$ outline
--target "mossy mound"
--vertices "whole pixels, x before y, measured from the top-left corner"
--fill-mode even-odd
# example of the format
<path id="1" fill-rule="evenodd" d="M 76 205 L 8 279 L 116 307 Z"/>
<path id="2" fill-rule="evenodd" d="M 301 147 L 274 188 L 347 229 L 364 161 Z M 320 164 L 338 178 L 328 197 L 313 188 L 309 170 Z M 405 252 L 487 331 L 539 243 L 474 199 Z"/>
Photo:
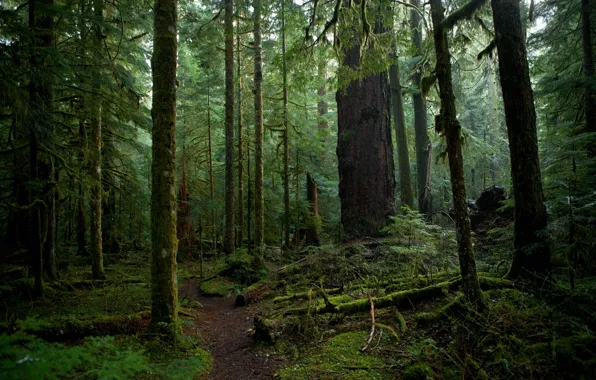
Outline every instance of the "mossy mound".
<path id="1" fill-rule="evenodd" d="M 229 297 L 240 293 L 242 289 L 242 286 L 235 283 L 226 278 L 218 277 L 213 279 L 206 281 L 201 282 L 199 286 L 199 292 L 205 296 L 220 297 Z"/>
<path id="2" fill-rule="evenodd" d="M 363 330 L 357 330 L 344 333 L 335 336 L 314 351 L 312 355 L 308 356 L 301 362 L 281 370 L 277 374 L 280 379 L 294 380 L 318 378 L 331 379 L 382 379 L 393 378 L 390 371 L 386 370 L 385 363 L 373 353 L 360 351 L 367 340 L 368 332 Z"/>

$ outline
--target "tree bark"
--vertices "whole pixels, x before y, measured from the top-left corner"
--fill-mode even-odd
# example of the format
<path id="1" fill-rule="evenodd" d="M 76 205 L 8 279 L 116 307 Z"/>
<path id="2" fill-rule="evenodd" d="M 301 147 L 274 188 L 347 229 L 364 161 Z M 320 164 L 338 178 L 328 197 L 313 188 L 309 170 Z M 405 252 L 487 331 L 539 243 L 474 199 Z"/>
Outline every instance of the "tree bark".
<path id="1" fill-rule="evenodd" d="M 411 177 L 408 148 L 403 105 L 403 101 L 399 76 L 399 66 L 397 57 L 394 50 L 394 56 L 395 62 L 390 66 L 389 73 L 391 88 L 391 99 L 397 148 L 400 186 L 400 190 L 401 204 L 413 209 L 413 195 L 411 181 Z"/>
<path id="2" fill-rule="evenodd" d="M 91 249 L 92 275 L 94 279 L 104 279 L 102 235 L 102 197 L 101 148 L 102 144 L 101 127 L 101 82 L 99 65 L 102 59 L 102 30 L 101 23 L 103 19 L 103 0 L 93 0 L 94 16 L 95 20 L 93 42 L 93 53 L 95 60 L 95 65 L 93 69 L 93 94 L 90 98 L 89 102 L 91 127 L 91 138 L 92 142 L 90 151 L 91 167 L 91 175 L 92 181 L 90 198 L 91 204 L 91 232 L 90 236 L 91 244 Z"/>
<path id="3" fill-rule="evenodd" d="M 450 56 L 446 31 L 441 25 L 444 19 L 444 11 L 441 0 L 430 0 L 436 57 L 436 74 L 440 89 L 440 95 L 441 105 L 440 114 L 435 117 L 435 127 L 437 131 L 445 136 L 447 144 L 453 201 L 460 268 L 462 276 L 462 286 L 464 294 L 469 302 L 479 308 L 485 307 L 484 301 L 477 274 L 471 239 L 471 228 L 465 188 L 463 161 L 460 138 L 461 128 L 457 116 L 453 89 Z"/>
<path id="4" fill-rule="evenodd" d="M 283 142 L 284 146 L 283 169 L 284 206 L 284 242 L 286 247 L 289 247 L 290 241 L 290 212 L 289 167 L 289 158 L 290 154 L 289 149 L 289 136 L 288 113 L 288 99 L 287 76 L 286 45 L 285 16 L 285 0 L 281 0 L 281 12 L 282 34 L 282 80 L 283 102 Z"/>
<path id="5" fill-rule="evenodd" d="M 255 0 L 253 5 L 254 9 L 254 77 L 255 95 L 254 99 L 255 117 L 255 216 L 255 246 L 259 249 L 264 245 L 264 187 L 263 164 L 263 116 L 262 93 L 262 82 L 263 76 L 262 72 L 261 41 L 261 0 Z"/>
<path id="6" fill-rule="evenodd" d="M 421 90 L 421 82 L 423 70 L 422 63 L 418 63 L 412 78 L 414 86 L 416 90 L 412 96 L 414 111 L 415 144 L 416 150 L 416 165 L 418 208 L 421 213 L 428 214 L 432 212 L 431 208 L 430 189 L 427 189 L 427 178 L 430 178 L 428 161 L 430 161 L 429 153 L 430 141 L 427 131 L 427 117 L 426 102 Z M 415 10 L 411 10 L 410 17 L 412 32 L 412 42 L 416 51 L 416 56 L 422 58 L 423 54 L 422 38 L 422 27 L 420 14 Z M 416 7 L 420 7 L 420 0 L 410 0 L 410 4 Z"/>
<path id="7" fill-rule="evenodd" d="M 37 296 L 43 296 L 44 291 L 43 278 L 44 263 L 43 256 L 43 249 L 47 224 L 43 222 L 48 213 L 48 193 L 53 193 L 54 184 L 49 170 L 39 170 L 48 163 L 42 162 L 39 153 L 42 142 L 51 144 L 54 138 L 53 133 L 52 111 L 53 103 L 53 89 L 50 77 L 45 69 L 45 63 L 48 48 L 52 48 L 54 44 L 54 21 L 50 10 L 54 5 L 53 0 L 31 0 L 29 4 L 29 25 L 32 35 L 31 55 L 30 59 L 31 73 L 29 88 L 29 101 L 27 113 L 27 124 L 29 136 L 29 163 L 30 167 L 29 182 L 35 185 L 29 192 L 28 251 L 32 266 L 34 277 L 34 290 Z"/>
<path id="8" fill-rule="evenodd" d="M 182 151 L 181 169 L 182 177 L 179 183 L 177 218 L 177 229 L 176 227 L 178 242 L 178 250 L 188 250 L 196 244 L 194 232 L 191 214 L 191 210 L 189 202 L 190 200 L 187 187 L 187 173 L 185 152 L 184 154 L 184 147 Z"/>
<path id="9" fill-rule="evenodd" d="M 311 174 L 307 172 L 307 199 L 311 205 L 311 218 L 312 220 L 308 223 L 308 227 L 306 235 L 306 244 L 311 245 L 320 246 L 320 239 L 317 225 L 316 220 L 319 216 L 318 205 L 318 188 L 317 184 Z"/>
<path id="10" fill-rule="evenodd" d="M 102 204 L 102 247 L 105 252 L 112 253 L 116 253 L 120 252 L 121 247 L 116 220 L 116 192 L 117 188 L 116 183 L 116 177 L 111 171 L 115 166 L 113 162 L 113 157 L 117 152 L 114 143 L 113 136 L 106 137 L 102 138 L 102 182 L 105 193 Z"/>
<path id="11" fill-rule="evenodd" d="M 528 275 L 532 273 L 547 274 L 551 267 L 549 246 L 542 232 L 547 226 L 547 214 L 544 202 L 539 161 L 535 110 L 528 65 L 524 34 L 520 17 L 520 9 L 518 0 L 492 0 L 492 5 L 498 55 L 500 76 L 509 141 L 513 190 L 515 205 L 515 216 L 514 239 L 515 253 L 509 274 L 511 278 Z"/>
<path id="12" fill-rule="evenodd" d="M 238 212 L 237 220 L 238 226 L 238 246 L 242 246 L 244 238 L 243 234 L 244 230 L 244 171 L 243 130 L 242 105 L 242 90 L 241 67 L 241 51 L 240 24 L 238 21 L 236 28 L 237 61 L 237 83 L 238 87 L 237 94 L 237 108 L 238 130 L 238 204 L 237 208 Z"/>
<path id="13" fill-rule="evenodd" d="M 213 162 L 212 155 L 212 129 L 211 120 L 210 97 L 210 89 L 208 86 L 207 103 L 207 113 L 208 135 L 208 152 L 209 174 L 210 193 L 211 213 L 211 222 L 213 229 L 213 233 L 212 237 L 213 241 L 213 251 L 216 251 L 217 243 L 217 231 L 215 217 L 214 194 Z"/>
<path id="14" fill-rule="evenodd" d="M 341 220 L 344 231 L 343 239 L 347 241 L 369 236 L 378 236 L 382 228 L 386 225 L 388 217 L 395 214 L 395 188 L 393 154 L 389 115 L 388 82 L 386 72 L 369 75 L 362 79 L 350 82 L 345 89 L 340 89 L 336 95 L 338 111 L 338 142 L 336 151 L 338 159 L 339 185 L 339 193 L 341 204 Z M 361 64 L 361 47 L 358 41 L 360 32 L 349 26 L 349 20 L 340 20 L 339 28 L 341 34 L 351 35 L 353 39 L 347 46 L 344 43 L 342 65 L 357 71 Z"/>
<path id="15" fill-rule="evenodd" d="M 596 133 L 596 95 L 593 90 L 594 76 L 594 71 L 592 37 L 591 16 L 593 6 L 590 0 L 581 0 L 582 29 L 583 57 L 583 71 L 585 82 L 584 98 L 585 126 L 585 131 L 589 133 Z M 593 139 L 588 145 L 588 153 L 590 157 L 596 156 L 596 141 Z"/>
<path id="16" fill-rule="evenodd" d="M 151 325 L 153 329 L 162 332 L 174 341 L 178 334 L 178 293 L 176 256 L 177 252 L 176 223 L 176 157 L 176 78 L 177 56 L 177 0 L 156 0 L 154 7 L 154 48 L 152 60 L 153 91 L 152 114 L 153 125 L 152 136 L 151 236 L 152 240 L 152 263 L 151 267 L 152 281 L 152 304 Z"/>
<path id="17" fill-rule="evenodd" d="M 225 150 L 226 154 L 225 163 L 225 171 L 226 175 L 225 182 L 225 219 L 224 252 L 230 254 L 234 252 L 235 238 L 235 209 L 234 205 L 235 201 L 234 166 L 234 79 L 233 66 L 234 60 L 233 51 L 234 47 L 233 38 L 233 5 L 232 0 L 225 0 L 225 13 L 224 17 L 225 33 Z"/>

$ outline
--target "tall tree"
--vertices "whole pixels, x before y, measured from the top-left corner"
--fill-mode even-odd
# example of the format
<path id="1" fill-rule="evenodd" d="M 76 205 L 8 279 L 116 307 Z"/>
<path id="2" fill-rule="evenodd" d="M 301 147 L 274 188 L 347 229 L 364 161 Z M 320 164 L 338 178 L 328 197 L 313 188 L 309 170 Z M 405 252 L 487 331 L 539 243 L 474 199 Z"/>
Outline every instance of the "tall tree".
<path id="1" fill-rule="evenodd" d="M 102 195 L 101 148 L 102 144 L 101 125 L 101 78 L 100 63 L 103 59 L 102 54 L 102 33 L 103 11 L 103 0 L 93 0 L 94 17 L 93 36 L 93 53 L 95 61 L 92 76 L 92 82 L 93 92 L 89 100 L 91 131 L 91 142 L 90 153 L 91 175 L 92 181 L 90 198 L 91 202 L 91 246 L 92 276 L 96 279 L 101 279 L 105 278 L 103 263 L 102 228 Z"/>
<path id="2" fill-rule="evenodd" d="M 499 69 L 505 112 L 509 143 L 515 212 L 514 240 L 515 252 L 509 275 L 511 277 L 527 276 L 532 273 L 546 274 L 551 267 L 549 246 L 542 232 L 547 226 L 547 214 L 544 202 L 541 176 L 539 164 L 535 108 L 529 73 L 524 34 L 520 17 L 520 8 L 518 0 L 491 0 L 492 6 L 497 48 L 499 59 Z"/>
<path id="3" fill-rule="evenodd" d="M 399 75 L 399 65 L 395 47 L 394 46 L 393 62 L 389 69 L 389 74 L 391 89 L 391 99 L 394 125 L 396 137 L 400 187 L 400 192 L 401 204 L 413 209 L 413 195 L 411 183 L 411 176 L 408 149 L 403 103 L 402 90 Z"/>
<path id="4" fill-rule="evenodd" d="M 593 9 L 593 5 L 590 0 L 581 0 L 582 30 L 583 54 L 583 70 L 585 82 L 584 89 L 584 109 L 586 125 L 585 126 L 585 131 L 591 133 L 596 133 L 596 91 L 594 91 L 594 69 L 593 56 L 592 33 L 591 14 Z M 589 144 L 588 151 L 591 156 L 596 156 L 596 142 L 593 141 Z"/>
<path id="5" fill-rule="evenodd" d="M 422 61 L 423 51 L 423 41 L 421 17 L 417 9 L 413 9 L 410 13 L 410 21 L 412 32 L 412 40 L 418 60 L 412 79 L 415 90 L 412 95 L 414 111 L 414 119 L 416 158 L 417 188 L 418 206 L 420 212 L 426 214 L 430 213 L 431 202 L 430 199 L 430 180 L 429 166 L 430 156 L 430 141 L 427 131 L 427 117 L 426 102 L 421 90 L 421 84 L 423 69 Z M 420 5 L 420 0 L 410 0 L 410 4 L 418 9 Z"/>
<path id="6" fill-rule="evenodd" d="M 256 248 L 262 248 L 264 241 L 264 187 L 263 164 L 263 122 L 262 85 L 263 75 L 262 71 L 261 18 L 261 0 L 255 0 L 253 5 L 254 11 L 253 19 L 254 21 L 254 84 L 255 132 L 255 232 L 254 239 Z"/>
<path id="7" fill-rule="evenodd" d="M 288 97 L 287 76 L 286 41 L 285 18 L 285 0 L 281 0 L 281 13 L 282 35 L 282 80 L 283 102 L 283 142 L 284 148 L 283 155 L 283 176 L 284 198 L 284 242 L 286 247 L 289 247 L 290 241 L 290 214 L 289 171 L 289 158 L 290 154 L 289 149 L 289 136 L 288 113 Z"/>
<path id="8" fill-rule="evenodd" d="M 48 191 L 52 185 L 49 170 L 40 170 L 40 166 L 47 165 L 41 161 L 40 152 L 42 144 L 52 140 L 53 136 L 52 109 L 54 98 L 51 78 L 45 68 L 45 63 L 48 53 L 48 48 L 52 48 L 54 44 L 54 24 L 52 12 L 53 0 L 31 0 L 29 4 L 29 27 L 31 31 L 32 38 L 30 62 L 31 72 L 29 87 L 29 101 L 26 120 L 29 136 L 29 157 L 30 173 L 29 180 L 31 184 L 29 193 L 28 252 L 31 260 L 34 277 L 34 284 L 35 293 L 39 296 L 43 296 L 43 265 L 44 227 L 43 218 L 47 213 L 47 206 L 45 202 Z"/>
<path id="9" fill-rule="evenodd" d="M 339 193 L 341 204 L 341 220 L 344 231 L 344 240 L 348 240 L 377 235 L 386 224 L 389 216 L 395 214 L 395 188 L 393 154 L 387 94 L 389 89 L 386 71 L 368 75 L 361 79 L 349 82 L 345 88 L 340 88 L 337 93 L 338 131 L 338 140 L 337 149 L 339 180 Z M 366 47 L 361 46 L 361 32 L 350 24 L 353 20 L 342 18 L 338 27 L 340 36 L 350 36 L 349 41 L 342 41 L 342 58 L 340 73 L 349 71 L 358 72 L 361 68 L 361 59 L 363 51 Z M 345 83 L 349 79 L 340 77 L 340 83 Z M 356 0 L 359 6 L 363 0 Z"/>
<path id="10" fill-rule="evenodd" d="M 471 230 L 464 178 L 463 158 L 461 144 L 461 126 L 458 121 L 455 103 L 455 96 L 453 90 L 450 55 L 446 29 L 442 24 L 444 20 L 444 10 L 441 0 L 430 0 L 436 58 L 436 74 L 440 89 L 439 93 L 441 102 L 440 114 L 435 116 L 435 127 L 438 132 L 444 135 L 446 140 L 454 208 L 459 260 L 464 294 L 468 301 L 478 307 L 484 307 L 484 302 L 477 275 L 475 262 L 471 239 Z"/>
<path id="11" fill-rule="evenodd" d="M 177 57 L 177 0 L 156 0 L 154 7 L 154 42 L 152 62 L 153 90 L 152 113 L 153 126 L 152 137 L 151 231 L 152 249 L 151 271 L 152 277 L 152 303 L 151 326 L 156 330 L 163 332 L 173 340 L 177 336 L 178 306 L 177 265 L 176 260 L 177 249 L 176 226 L 176 191 L 175 187 L 176 177 L 175 143 L 176 133 L 176 79 Z"/>
<path id="12" fill-rule="evenodd" d="M 241 48 L 240 27 L 240 23 L 237 21 L 236 30 L 237 62 L 237 109 L 238 131 L 238 196 L 237 205 L 238 214 L 237 218 L 238 228 L 238 245 L 242 246 L 243 242 L 244 218 L 244 174 L 243 129 L 242 106 L 242 89 L 241 66 Z"/>
<path id="13" fill-rule="evenodd" d="M 225 33 L 225 150 L 226 154 L 225 163 L 225 171 L 226 175 L 225 188 L 225 213 L 224 251 L 229 254 L 234 253 L 235 233 L 235 209 L 234 205 L 235 201 L 234 166 L 234 79 L 233 66 L 234 62 L 233 21 L 233 0 L 225 0 L 225 7 L 224 23 Z"/>

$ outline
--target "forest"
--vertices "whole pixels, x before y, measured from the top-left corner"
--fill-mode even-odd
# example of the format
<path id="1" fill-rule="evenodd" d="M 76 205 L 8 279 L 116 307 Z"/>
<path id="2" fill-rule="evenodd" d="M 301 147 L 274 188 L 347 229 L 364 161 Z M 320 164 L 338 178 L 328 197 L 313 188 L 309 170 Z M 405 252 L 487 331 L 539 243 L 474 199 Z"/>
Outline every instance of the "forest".
<path id="1" fill-rule="evenodd" d="M 0 379 L 588 379 L 596 377 L 596 81 L 593 62 L 596 37 L 596 0 L 1 0 L 0 11 Z"/>

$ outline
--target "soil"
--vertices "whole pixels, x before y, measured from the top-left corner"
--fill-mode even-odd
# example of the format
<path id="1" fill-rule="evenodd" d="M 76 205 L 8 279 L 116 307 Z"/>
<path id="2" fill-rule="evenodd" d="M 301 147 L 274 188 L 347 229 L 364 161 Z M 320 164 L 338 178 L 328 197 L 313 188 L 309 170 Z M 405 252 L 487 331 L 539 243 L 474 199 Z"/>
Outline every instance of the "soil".
<path id="1" fill-rule="evenodd" d="M 179 292 L 179 299 L 187 299 L 200 302 L 203 307 L 198 313 L 194 325 L 187 333 L 198 334 L 203 348 L 207 349 L 213 357 L 213 366 L 206 378 L 212 380 L 248 380 L 273 379 L 276 370 L 279 366 L 281 360 L 264 352 L 266 347 L 260 347 L 253 342 L 252 333 L 254 315 L 259 312 L 258 305 L 252 305 L 248 307 L 235 307 L 235 298 L 204 297 L 198 294 L 200 279 L 181 284 Z"/>

